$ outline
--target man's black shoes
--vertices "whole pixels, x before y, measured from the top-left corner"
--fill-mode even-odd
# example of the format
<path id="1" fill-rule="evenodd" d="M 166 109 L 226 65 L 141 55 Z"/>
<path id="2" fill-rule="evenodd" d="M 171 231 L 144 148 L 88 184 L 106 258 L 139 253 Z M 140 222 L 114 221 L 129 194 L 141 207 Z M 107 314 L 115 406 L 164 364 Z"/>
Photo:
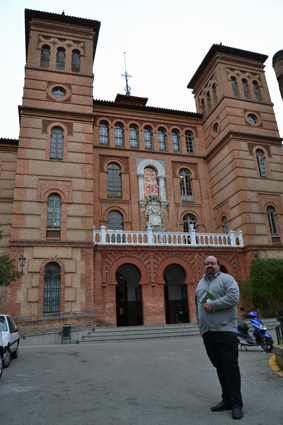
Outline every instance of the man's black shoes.
<path id="1" fill-rule="evenodd" d="M 232 410 L 232 405 L 229 403 L 223 400 L 218 404 L 216 405 L 211 407 L 211 410 L 216 412 L 221 411 L 228 410 Z"/>
<path id="2" fill-rule="evenodd" d="M 242 408 L 240 407 L 233 407 L 232 412 L 232 418 L 235 419 L 241 419 L 243 417 Z"/>

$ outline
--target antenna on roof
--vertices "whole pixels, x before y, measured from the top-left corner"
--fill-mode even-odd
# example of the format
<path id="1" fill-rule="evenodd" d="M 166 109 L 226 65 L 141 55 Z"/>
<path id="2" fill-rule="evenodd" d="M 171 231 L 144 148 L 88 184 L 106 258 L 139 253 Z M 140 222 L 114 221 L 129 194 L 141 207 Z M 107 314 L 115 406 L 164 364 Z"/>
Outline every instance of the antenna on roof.
<path id="1" fill-rule="evenodd" d="M 131 95 L 131 89 L 129 85 L 128 84 L 128 79 L 132 77 L 133 76 L 129 75 L 126 69 L 126 52 L 124 52 L 125 69 L 125 73 L 121 75 L 121 76 L 125 78 L 126 82 L 126 86 L 124 90 L 126 91 L 126 95 Z"/>

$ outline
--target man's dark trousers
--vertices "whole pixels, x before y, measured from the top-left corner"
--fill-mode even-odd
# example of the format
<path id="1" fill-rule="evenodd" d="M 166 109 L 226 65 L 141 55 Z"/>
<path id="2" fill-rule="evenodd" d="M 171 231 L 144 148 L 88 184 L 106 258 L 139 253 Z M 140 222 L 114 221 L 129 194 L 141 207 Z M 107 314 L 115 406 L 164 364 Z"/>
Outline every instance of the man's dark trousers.
<path id="1" fill-rule="evenodd" d="M 210 331 L 203 334 L 203 340 L 209 359 L 217 370 L 218 377 L 222 388 L 222 399 L 226 402 L 232 405 L 232 407 L 243 407 L 241 392 L 241 378 L 238 363 L 238 349 L 237 334 L 233 332 L 214 332 Z"/>

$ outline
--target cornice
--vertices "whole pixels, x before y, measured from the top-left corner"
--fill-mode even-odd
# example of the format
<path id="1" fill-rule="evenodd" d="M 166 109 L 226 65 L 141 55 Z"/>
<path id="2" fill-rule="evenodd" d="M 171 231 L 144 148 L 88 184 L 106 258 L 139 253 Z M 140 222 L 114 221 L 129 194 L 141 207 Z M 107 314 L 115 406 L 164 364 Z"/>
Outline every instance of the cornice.
<path id="1" fill-rule="evenodd" d="M 91 248 L 91 250 L 94 246 L 94 242 L 73 241 L 69 241 L 49 240 L 15 240 L 11 239 L 10 242 L 10 247 L 58 247 L 56 246 L 61 247 L 84 248 Z"/>
<path id="2" fill-rule="evenodd" d="M 269 145 L 273 145 L 277 146 L 282 147 L 283 138 L 259 135 L 254 134 L 229 131 L 219 142 L 206 156 L 205 158 L 208 163 L 217 155 L 219 151 L 223 149 L 223 147 L 227 145 L 232 139 L 238 139 L 247 141 L 255 143 L 259 143 Z"/>
<path id="3" fill-rule="evenodd" d="M 81 113 L 69 111 L 57 110 L 45 108 L 40 108 L 27 106 L 23 106 L 19 105 L 19 113 L 20 117 L 23 116 L 33 116 L 51 118 L 61 119 L 65 119 L 75 121 L 80 121 L 89 122 L 93 123 L 96 116 L 96 114 L 92 113 Z"/>

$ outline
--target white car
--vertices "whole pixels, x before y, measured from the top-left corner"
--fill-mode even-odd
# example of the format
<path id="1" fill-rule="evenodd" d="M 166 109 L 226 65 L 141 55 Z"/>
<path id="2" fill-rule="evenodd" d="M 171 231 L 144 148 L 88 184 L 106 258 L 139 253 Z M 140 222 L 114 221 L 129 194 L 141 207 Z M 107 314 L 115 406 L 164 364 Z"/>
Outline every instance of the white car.
<path id="1" fill-rule="evenodd" d="M 18 358 L 19 342 L 20 342 L 18 329 L 15 324 L 12 318 L 8 315 L 2 314 L 4 315 L 0 315 L 0 330 L 2 334 L 3 343 L 5 352 L 3 358 L 3 367 L 6 368 L 8 367 L 11 361 L 11 358 Z"/>
<path id="2" fill-rule="evenodd" d="M 3 370 L 3 365 L 4 349 L 4 345 L 2 337 L 2 333 L 0 330 L 0 378 L 1 378 Z"/>

